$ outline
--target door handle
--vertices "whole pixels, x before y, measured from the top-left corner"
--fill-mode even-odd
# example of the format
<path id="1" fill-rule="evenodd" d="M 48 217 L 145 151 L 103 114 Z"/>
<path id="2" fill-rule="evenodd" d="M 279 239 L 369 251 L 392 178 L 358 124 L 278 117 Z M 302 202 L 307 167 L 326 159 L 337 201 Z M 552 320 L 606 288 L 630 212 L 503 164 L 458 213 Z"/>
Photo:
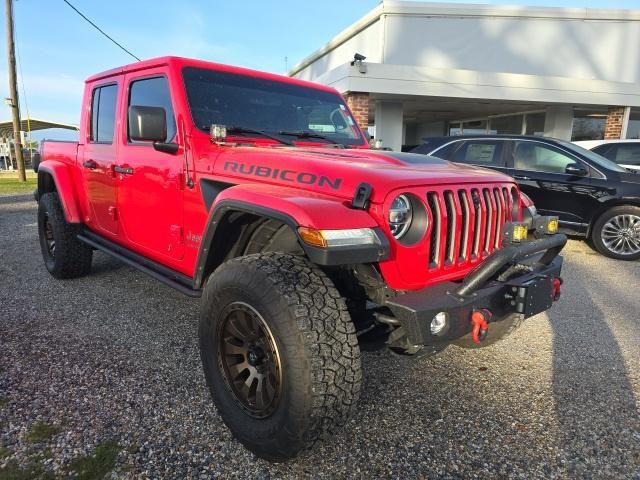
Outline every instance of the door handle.
<path id="1" fill-rule="evenodd" d="M 513 178 L 517 180 L 527 181 L 532 179 L 531 178 L 527 176 L 518 175 L 514 175 Z"/>
<path id="2" fill-rule="evenodd" d="M 115 166 L 114 165 L 113 170 L 116 174 L 117 173 L 129 175 L 132 175 L 134 172 L 133 168 L 129 167 Z"/>
<path id="3" fill-rule="evenodd" d="M 88 160 L 83 162 L 83 167 L 87 168 L 92 170 L 97 168 L 98 165 L 97 164 L 94 160 Z"/>

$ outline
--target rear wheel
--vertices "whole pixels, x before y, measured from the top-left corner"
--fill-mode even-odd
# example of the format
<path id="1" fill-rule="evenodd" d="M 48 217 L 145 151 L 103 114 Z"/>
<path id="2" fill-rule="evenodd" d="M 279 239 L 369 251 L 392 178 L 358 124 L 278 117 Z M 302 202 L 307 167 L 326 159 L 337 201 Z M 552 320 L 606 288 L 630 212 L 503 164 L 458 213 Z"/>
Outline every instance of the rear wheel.
<path id="1" fill-rule="evenodd" d="M 594 246 L 600 253 L 611 258 L 626 260 L 635 260 L 640 258 L 640 207 L 632 206 L 618 206 L 610 209 L 600 216 L 594 224 L 591 238 Z"/>
<path id="2" fill-rule="evenodd" d="M 360 354 L 354 328 L 343 300 L 331 281 L 323 272 L 300 257 L 279 253 L 261 253 L 233 259 L 220 266 L 209 279 L 204 290 L 199 335 L 204 372 L 212 396 L 221 416 L 232 432 L 245 446 L 259 456 L 272 461 L 282 461 L 294 456 L 320 438 L 333 433 L 345 423 L 354 409 L 360 393 L 361 377 Z"/>
<path id="3" fill-rule="evenodd" d="M 81 230 L 81 226 L 67 222 L 57 193 L 52 192 L 40 195 L 38 210 L 38 230 L 41 249 L 46 268 L 55 278 L 61 279 L 78 277 L 90 273 L 93 249 L 78 240 L 77 236 Z"/>

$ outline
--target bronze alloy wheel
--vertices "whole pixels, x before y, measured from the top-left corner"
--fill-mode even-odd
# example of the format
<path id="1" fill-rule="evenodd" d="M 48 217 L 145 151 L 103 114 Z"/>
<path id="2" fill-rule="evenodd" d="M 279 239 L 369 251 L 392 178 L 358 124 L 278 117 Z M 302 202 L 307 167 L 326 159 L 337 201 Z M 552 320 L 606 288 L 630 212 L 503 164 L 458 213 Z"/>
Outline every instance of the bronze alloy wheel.
<path id="1" fill-rule="evenodd" d="M 232 302 L 224 309 L 220 318 L 218 337 L 219 341 L 218 364 L 227 385 L 238 405 L 250 415 L 256 418 L 266 418 L 274 412 L 280 402 L 282 387 L 282 370 L 280 358 L 275 340 L 268 326 L 260 314 L 249 305 L 243 302 Z"/>
<path id="2" fill-rule="evenodd" d="M 55 257 L 55 240 L 53 230 L 48 213 L 44 213 L 44 233 L 47 250 L 51 257 Z"/>

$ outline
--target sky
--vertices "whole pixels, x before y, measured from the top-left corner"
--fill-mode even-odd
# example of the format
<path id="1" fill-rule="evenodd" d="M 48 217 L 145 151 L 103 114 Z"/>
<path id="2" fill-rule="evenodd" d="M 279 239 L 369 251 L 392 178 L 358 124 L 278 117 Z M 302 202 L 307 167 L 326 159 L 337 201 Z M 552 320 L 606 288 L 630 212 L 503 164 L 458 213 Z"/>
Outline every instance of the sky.
<path id="1" fill-rule="evenodd" d="M 182 0 L 178 1 L 138 0 L 99 2 L 87 0 L 70 0 L 78 9 L 129 50 L 142 59 L 165 55 L 180 55 L 274 72 L 282 73 L 316 50 L 376 6 L 380 0 L 319 0 L 315 1 L 273 0 L 235 0 L 223 2 L 212 0 Z M 92 74 L 135 61 L 89 25 L 61 0 L 14 0 L 14 12 L 18 60 L 19 91 L 23 118 L 29 110 L 30 117 L 77 124 L 78 120 L 84 79 Z M 572 7 L 640 9 L 640 0 L 488 1 L 475 0 L 471 3 Z M 1 49 L 0 75 L 4 80 L 0 85 L 2 98 L 8 96 L 6 47 Z M 70 133 L 49 130 L 32 138 L 70 138 Z M 0 102 L 0 120 L 10 119 L 10 108 Z M 5 38 L 5 24 L 1 21 L 1 39 Z"/>

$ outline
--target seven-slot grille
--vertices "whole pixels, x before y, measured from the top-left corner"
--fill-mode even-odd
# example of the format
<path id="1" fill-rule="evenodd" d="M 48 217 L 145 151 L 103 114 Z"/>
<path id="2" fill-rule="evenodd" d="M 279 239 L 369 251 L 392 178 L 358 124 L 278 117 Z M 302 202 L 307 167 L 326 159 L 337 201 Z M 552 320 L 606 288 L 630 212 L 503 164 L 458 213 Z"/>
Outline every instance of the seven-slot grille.
<path id="1" fill-rule="evenodd" d="M 453 265 L 466 264 L 483 258 L 501 247 L 503 225 L 508 222 L 517 220 L 516 216 L 518 201 L 518 193 L 514 186 L 492 185 L 483 187 L 465 188 L 446 188 L 436 191 L 427 191 L 425 201 L 429 217 L 429 250 L 428 269 L 435 270 Z"/>

